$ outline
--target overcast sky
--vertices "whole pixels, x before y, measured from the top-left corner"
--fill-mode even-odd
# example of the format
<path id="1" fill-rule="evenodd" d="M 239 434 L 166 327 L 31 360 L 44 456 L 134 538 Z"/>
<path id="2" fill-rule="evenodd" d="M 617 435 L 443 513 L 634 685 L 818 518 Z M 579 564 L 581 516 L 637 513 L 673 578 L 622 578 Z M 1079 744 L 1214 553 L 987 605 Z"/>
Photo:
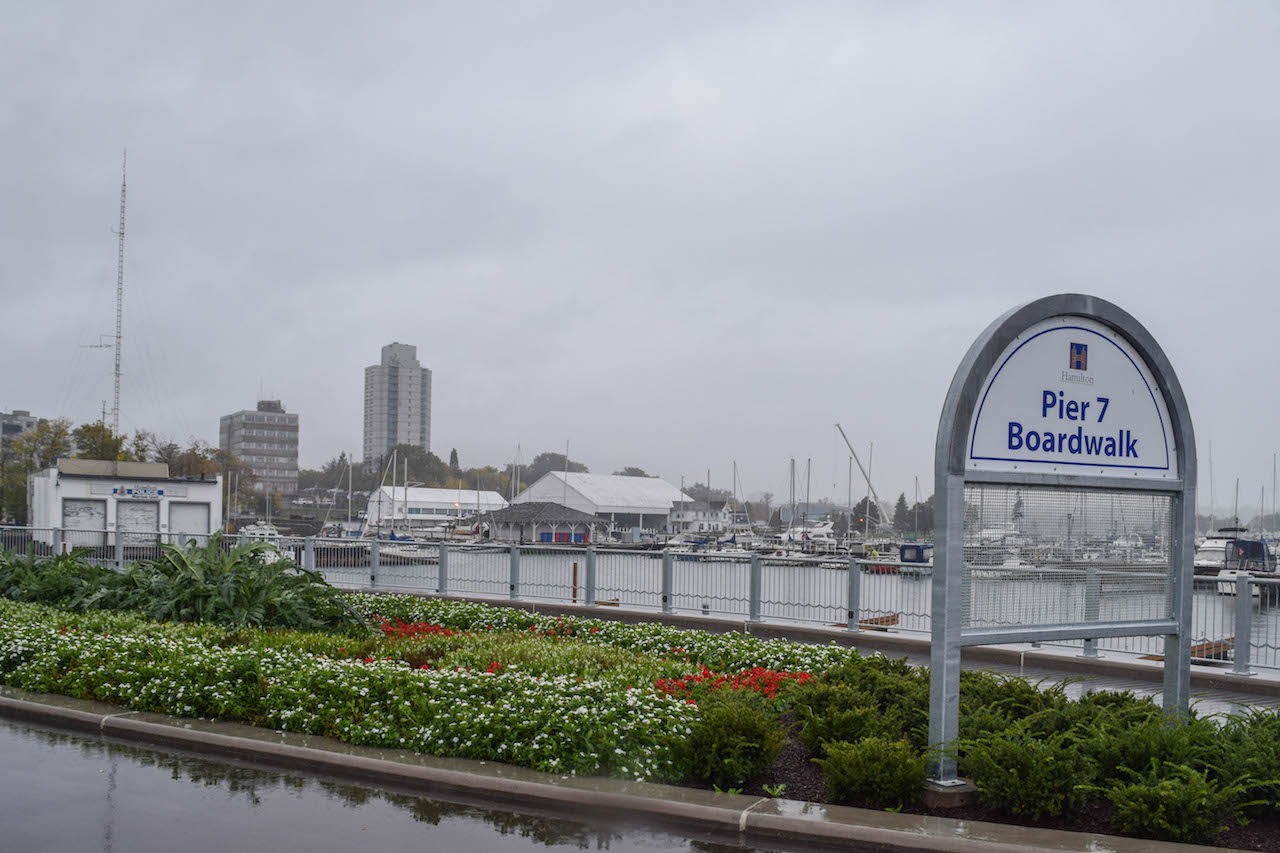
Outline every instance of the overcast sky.
<path id="1" fill-rule="evenodd" d="M 473 466 L 564 447 L 599 473 L 627 466 L 727 487 L 735 458 L 744 490 L 786 495 L 788 458 L 813 459 L 813 497 L 845 494 L 847 456 L 832 428 L 839 420 L 860 449 L 875 442 L 873 478 L 882 497 L 931 491 L 938 411 L 958 360 L 986 324 L 1016 303 L 1060 291 L 1095 293 L 1132 312 L 1167 349 L 1195 418 L 1205 506 L 1212 440 L 1217 505 L 1228 508 L 1236 476 L 1246 504 L 1271 487 L 1272 455 L 1280 445 L 1277 389 L 1280 175 L 1280 9 L 1268 3 L 489 3 L 32 3 L 11 5 L 0 33 L 0 295 L 4 299 L 0 407 L 88 422 L 111 396 L 111 351 L 82 348 L 113 328 L 120 149 L 130 152 L 121 426 L 216 442 L 219 415 L 253 406 L 261 390 L 301 416 L 301 463 L 308 468 L 362 444 L 363 370 L 391 340 L 414 344 L 434 374 L 433 451 Z"/>

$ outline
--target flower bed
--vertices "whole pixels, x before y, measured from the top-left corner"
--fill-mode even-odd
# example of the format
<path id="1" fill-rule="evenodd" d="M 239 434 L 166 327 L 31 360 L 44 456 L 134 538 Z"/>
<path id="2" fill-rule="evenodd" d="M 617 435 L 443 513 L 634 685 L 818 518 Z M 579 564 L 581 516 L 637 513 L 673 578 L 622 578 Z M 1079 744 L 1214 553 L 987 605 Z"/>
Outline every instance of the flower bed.
<path id="1" fill-rule="evenodd" d="M 240 634 L 241 644 L 222 647 L 225 631 L 202 626 L 151 623 L 127 614 L 69 614 L 38 606 L 0 601 L 0 676 L 6 684 L 30 690 L 112 702 L 135 709 L 189 716 L 237 720 L 292 731 L 326 735 L 362 745 L 402 747 L 432 754 L 507 761 L 549 771 L 667 778 L 673 775 L 672 745 L 687 730 L 695 712 L 686 702 L 649 690 L 629 690 L 615 680 L 523 672 L 514 666 L 495 672 L 461 667 L 417 669 L 402 660 L 370 657 L 340 658 L 290 648 L 291 635 L 282 632 L 279 648 L 261 642 L 270 636 Z"/>
<path id="2" fill-rule="evenodd" d="M 400 596 L 355 595 L 350 606 L 374 628 L 340 633 L 152 621 L 128 612 L 71 613 L 46 606 L 0 600 L 0 682 L 32 690 L 102 700 L 142 710 L 231 720 L 440 755 L 504 761 L 544 770 L 702 783 L 757 793 L 800 795 L 833 802 L 918 810 L 927 746 L 928 672 L 899 661 L 861 656 L 849 649 L 577 617 L 560 617 L 471 603 Z M 1254 834 L 1277 823 L 1280 770 L 1280 715 L 1269 711 L 1215 722 L 1192 716 L 1186 725 L 1171 726 L 1154 703 L 1125 694 L 1095 693 L 1073 702 L 1058 688 L 966 670 L 961 678 L 960 769 L 977 783 L 984 804 L 965 815 L 1194 841 L 1214 840 L 1244 846 L 1246 830 L 1220 831 L 1249 816 Z"/>

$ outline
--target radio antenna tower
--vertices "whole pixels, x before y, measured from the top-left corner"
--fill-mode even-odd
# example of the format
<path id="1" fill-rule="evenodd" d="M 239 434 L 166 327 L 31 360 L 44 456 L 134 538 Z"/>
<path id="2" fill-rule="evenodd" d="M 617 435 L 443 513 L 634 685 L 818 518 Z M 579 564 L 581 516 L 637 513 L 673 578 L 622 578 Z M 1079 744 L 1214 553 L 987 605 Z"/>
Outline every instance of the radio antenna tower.
<path id="1" fill-rule="evenodd" d="M 114 389 L 111 427 L 113 433 L 119 434 L 119 412 L 122 336 L 122 308 L 124 281 L 124 260 L 126 209 L 126 187 L 127 149 L 122 162 L 122 176 L 119 227 L 113 230 L 118 236 L 116 315 L 114 342 Z M 110 336 L 101 333 L 98 344 L 81 345 L 85 348 L 105 349 L 113 346 L 103 340 Z M 104 402 L 103 425 L 106 423 Z"/>
<path id="2" fill-rule="evenodd" d="M 122 306 L 124 287 L 124 261 L 126 218 L 126 186 L 127 148 L 122 156 L 122 177 L 120 197 L 120 208 L 118 238 L 116 311 L 114 347 L 114 388 L 112 412 L 112 429 L 115 434 L 119 435 L 119 415 L 120 391 L 122 335 Z"/>

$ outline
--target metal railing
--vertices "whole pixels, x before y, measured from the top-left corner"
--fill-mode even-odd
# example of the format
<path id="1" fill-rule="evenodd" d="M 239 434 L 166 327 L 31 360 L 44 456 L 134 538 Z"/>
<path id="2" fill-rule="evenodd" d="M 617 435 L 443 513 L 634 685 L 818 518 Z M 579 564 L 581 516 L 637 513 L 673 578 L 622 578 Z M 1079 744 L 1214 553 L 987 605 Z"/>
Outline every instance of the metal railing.
<path id="1" fill-rule="evenodd" d="M 585 605 L 758 621 L 818 624 L 842 628 L 924 634 L 930 630 L 931 566 L 884 559 L 835 556 L 776 557 L 757 554 L 535 545 L 425 543 L 357 538 L 275 537 L 268 540 L 281 554 L 344 589 L 468 595 L 495 599 Z M 1258 670 L 1280 670 L 1280 580 L 1242 575 L 1233 579 L 1194 578 L 1192 658 L 1218 662 L 1243 676 Z M 1010 614 L 1022 606 L 1044 607 L 1056 594 L 1043 588 L 1056 583 L 1064 620 L 1105 621 L 1116 606 L 1132 613 L 1151 607 L 1153 615 L 1164 605 L 1160 594 L 1142 589 L 1140 573 L 1087 567 L 1068 580 L 1060 570 L 1036 586 L 1020 578 L 1003 589 L 1011 599 L 1034 587 L 1035 601 L 1009 601 Z M 165 544 L 208 543 L 205 535 L 0 527 L 0 550 L 40 559 L 79 548 L 86 559 L 122 570 L 129 563 L 159 557 Z M 1087 658 L 1104 652 L 1153 657 L 1163 655 L 1163 639 L 1156 636 L 1089 640 L 1072 644 Z M 975 613 L 989 613 L 1003 582 L 996 578 L 973 588 L 971 606 Z M 220 546 L 228 550 L 242 541 L 264 541 L 260 538 L 225 535 Z"/>

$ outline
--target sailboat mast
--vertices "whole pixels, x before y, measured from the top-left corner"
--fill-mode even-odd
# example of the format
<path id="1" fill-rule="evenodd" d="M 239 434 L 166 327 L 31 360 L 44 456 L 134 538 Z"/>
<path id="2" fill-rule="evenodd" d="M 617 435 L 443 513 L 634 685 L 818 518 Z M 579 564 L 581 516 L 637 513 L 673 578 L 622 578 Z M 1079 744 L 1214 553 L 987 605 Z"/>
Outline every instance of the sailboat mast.
<path id="1" fill-rule="evenodd" d="M 853 459 L 851 454 L 848 461 L 847 488 L 847 508 L 846 531 L 846 540 L 851 542 L 853 537 L 852 520 L 852 509 L 853 505 L 852 498 L 852 479 Z"/>
<path id="2" fill-rule="evenodd" d="M 864 542 L 869 536 L 869 527 L 871 503 L 871 497 L 870 474 L 873 465 L 874 447 L 873 441 L 870 445 L 867 468 L 867 487 L 866 504 L 864 516 Z"/>
<path id="3" fill-rule="evenodd" d="M 913 509 L 913 524 L 916 538 L 919 538 L 918 512 L 919 508 L 919 498 L 918 475 L 914 478 L 914 484 L 913 488 L 914 492 Z"/>
<path id="4" fill-rule="evenodd" d="M 796 503 L 795 498 L 795 458 L 790 458 L 790 476 L 789 495 L 790 513 L 788 521 L 787 529 L 788 535 L 794 524 L 795 510 Z"/>
<path id="5" fill-rule="evenodd" d="M 805 505 L 805 510 L 803 516 L 804 527 L 807 527 L 809 522 L 808 515 L 811 498 L 810 490 L 811 488 L 811 464 L 812 462 L 811 457 L 807 459 L 806 476 Z"/>
<path id="6" fill-rule="evenodd" d="M 1214 503 L 1214 477 L 1213 454 L 1213 447 L 1211 439 L 1209 445 L 1210 493 L 1210 506 L 1209 511 L 1211 523 L 1210 534 L 1216 532 L 1216 515 Z"/>

